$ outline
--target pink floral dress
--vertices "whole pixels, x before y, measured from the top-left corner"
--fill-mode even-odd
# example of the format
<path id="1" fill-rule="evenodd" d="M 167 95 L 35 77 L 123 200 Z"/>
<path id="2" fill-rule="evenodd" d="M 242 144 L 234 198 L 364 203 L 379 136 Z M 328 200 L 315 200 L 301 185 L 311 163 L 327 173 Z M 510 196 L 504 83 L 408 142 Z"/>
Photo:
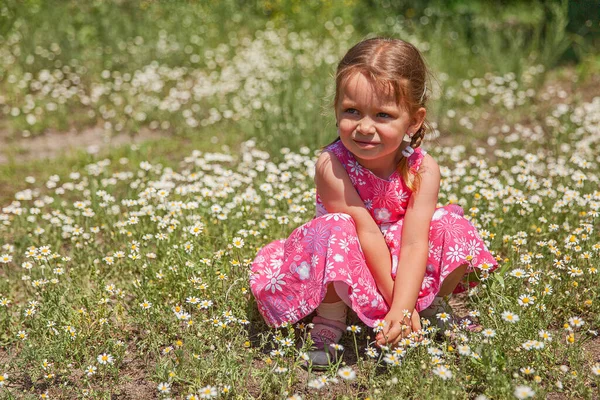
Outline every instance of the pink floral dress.
<path id="1" fill-rule="evenodd" d="M 324 300 L 327 285 L 332 281 L 337 292 L 365 324 L 373 328 L 376 320 L 384 318 L 389 309 L 378 289 L 366 263 L 357 235 L 354 222 L 349 215 L 340 213 L 328 213 L 324 207 L 317 192 L 316 205 L 316 217 L 293 231 L 287 240 L 277 240 L 270 243 L 259 251 L 251 267 L 250 285 L 260 312 L 268 324 L 276 327 L 285 322 L 293 323 L 311 313 Z M 435 210 L 430 226 L 429 241 L 429 253 L 424 277 L 416 306 L 418 312 L 430 306 L 446 277 L 458 266 L 469 263 L 467 274 L 477 268 L 490 272 L 498 266 L 473 224 L 463 217 L 463 210 L 459 205 L 450 204 Z M 324 148 L 335 155 L 345 168 L 360 197 L 383 233 L 392 258 L 391 274 L 394 278 L 400 255 L 403 218 L 411 193 L 399 174 L 395 172 L 386 180 L 378 177 L 369 170 L 361 166 L 354 157 L 343 145 L 340 140 Z M 426 152 L 418 147 L 408 161 L 412 171 L 417 172 Z M 454 293 L 461 292 L 468 288 L 460 283 Z"/>

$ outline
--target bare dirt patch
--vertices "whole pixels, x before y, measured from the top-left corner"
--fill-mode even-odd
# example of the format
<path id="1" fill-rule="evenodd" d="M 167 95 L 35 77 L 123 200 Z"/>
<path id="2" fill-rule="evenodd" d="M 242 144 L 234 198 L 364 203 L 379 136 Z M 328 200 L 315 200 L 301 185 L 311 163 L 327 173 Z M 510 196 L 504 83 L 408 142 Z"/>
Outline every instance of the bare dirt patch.
<path id="1" fill-rule="evenodd" d="M 553 105 L 561 103 L 566 103 L 571 104 L 575 102 L 583 103 L 584 102 L 590 102 L 600 94 L 600 74 L 596 73 L 589 74 L 583 81 L 579 78 L 575 66 L 568 66 L 550 72 L 546 78 L 543 89 L 539 93 L 548 92 L 551 96 L 545 101 Z"/>
<path id="2" fill-rule="evenodd" d="M 147 368 L 141 360 L 134 358 L 124 362 L 124 367 L 121 372 L 123 377 L 121 383 L 116 387 L 116 391 L 118 394 L 116 398 L 123 399 L 140 399 L 138 400 L 152 399 L 156 398 L 156 384 L 148 379 L 146 374 Z"/>
<path id="3" fill-rule="evenodd" d="M 585 349 L 587 354 L 589 354 L 590 360 L 592 364 L 596 363 L 600 363 L 600 337 L 597 337 L 592 340 L 584 345 L 584 349 Z"/>
<path id="4" fill-rule="evenodd" d="M 600 337 L 596 337 L 583 345 L 584 351 L 586 355 L 589 362 L 588 368 L 591 368 L 591 366 L 596 364 L 600 364 Z M 588 384 L 595 390 L 595 397 L 592 397 L 596 400 L 600 399 L 600 387 L 595 383 L 590 381 Z"/>
<path id="5" fill-rule="evenodd" d="M 159 132 L 147 129 L 143 129 L 135 135 L 120 133 L 116 135 L 107 135 L 100 126 L 81 130 L 72 129 L 65 132 L 50 131 L 38 136 L 30 137 L 12 138 L 5 132 L 0 132 L 0 140 L 3 144 L 0 148 L 0 164 L 7 164 L 12 160 L 18 165 L 32 160 L 49 159 L 79 150 L 85 150 L 93 154 L 118 146 L 126 144 L 137 144 L 147 140 L 158 139 L 166 135 Z"/>

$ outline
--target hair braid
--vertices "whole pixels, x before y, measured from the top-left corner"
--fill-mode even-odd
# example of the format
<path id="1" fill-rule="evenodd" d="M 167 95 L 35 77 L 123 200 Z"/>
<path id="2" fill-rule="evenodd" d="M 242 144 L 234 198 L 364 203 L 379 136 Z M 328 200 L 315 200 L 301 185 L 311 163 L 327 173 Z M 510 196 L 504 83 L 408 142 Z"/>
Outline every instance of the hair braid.
<path id="1" fill-rule="evenodd" d="M 422 140 L 423 140 L 425 131 L 424 127 L 421 127 L 411 138 L 410 146 L 414 149 L 418 148 L 421 144 Z"/>

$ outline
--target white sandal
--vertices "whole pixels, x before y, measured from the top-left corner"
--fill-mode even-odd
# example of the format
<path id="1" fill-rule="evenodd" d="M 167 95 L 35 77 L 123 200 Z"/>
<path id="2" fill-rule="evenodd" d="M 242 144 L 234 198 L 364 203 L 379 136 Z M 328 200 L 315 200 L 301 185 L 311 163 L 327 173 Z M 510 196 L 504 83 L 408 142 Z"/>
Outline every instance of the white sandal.
<path id="1" fill-rule="evenodd" d="M 310 350 L 308 353 L 309 359 L 312 363 L 313 367 L 326 367 L 332 362 L 338 361 L 338 352 L 330 345 L 339 343 L 346 329 L 346 325 L 343 323 L 318 316 L 315 316 L 313 320 L 314 328 L 309 332 L 314 343 L 315 350 Z"/>

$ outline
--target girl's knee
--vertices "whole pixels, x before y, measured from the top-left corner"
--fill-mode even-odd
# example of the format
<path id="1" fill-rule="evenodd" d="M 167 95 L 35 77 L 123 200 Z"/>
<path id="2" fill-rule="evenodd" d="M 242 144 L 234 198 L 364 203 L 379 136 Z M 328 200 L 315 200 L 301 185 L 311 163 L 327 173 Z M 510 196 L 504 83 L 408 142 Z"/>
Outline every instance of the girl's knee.
<path id="1" fill-rule="evenodd" d="M 327 221 L 331 222 L 336 225 L 344 228 L 348 228 L 355 229 L 355 223 L 351 215 L 344 213 L 330 213 L 322 217 Z"/>
<path id="2" fill-rule="evenodd" d="M 349 220 L 353 221 L 353 220 L 352 216 L 346 213 L 342 213 L 340 212 L 341 213 L 336 213 L 326 214 L 329 216 L 334 219 L 339 220 L 337 219 L 342 220 L 349 221 Z"/>

